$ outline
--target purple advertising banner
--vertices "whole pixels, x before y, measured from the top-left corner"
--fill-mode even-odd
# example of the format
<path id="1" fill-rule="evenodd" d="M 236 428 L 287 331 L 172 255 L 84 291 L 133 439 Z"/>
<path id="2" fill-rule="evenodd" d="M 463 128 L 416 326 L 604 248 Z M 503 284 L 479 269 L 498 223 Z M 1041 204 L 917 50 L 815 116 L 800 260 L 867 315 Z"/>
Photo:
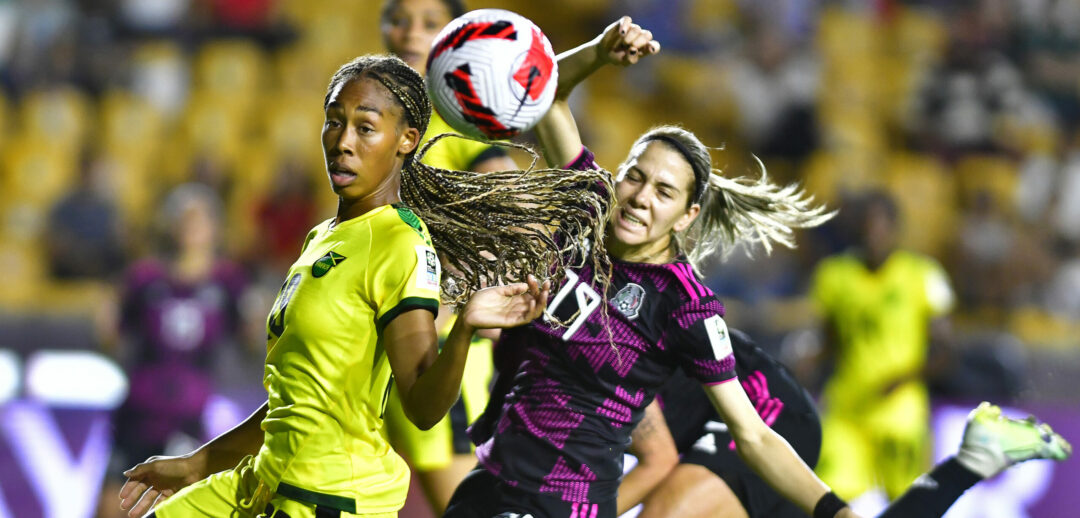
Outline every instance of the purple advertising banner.
<path id="1" fill-rule="evenodd" d="M 0 405 L 0 518 L 89 518 L 93 516 L 109 459 L 112 424 L 108 411 L 49 407 L 23 399 Z M 1080 462 L 1075 458 L 1062 463 L 1040 461 L 1024 463 L 968 491 L 947 514 L 947 518 L 1056 518 L 1080 516 Z M 954 453 L 959 442 L 967 412 L 974 404 L 954 405 L 936 405 L 934 413 L 935 449 L 938 460 Z M 1058 405 L 1031 405 L 1024 408 L 1051 423 L 1057 431 L 1075 443 L 1080 442 L 1080 406 Z M 217 432 L 243 416 L 242 412 L 218 410 Z M 859 510 L 871 517 L 881 503 L 867 497 L 859 502 Z M 1022 417 L 1027 413 L 1005 409 L 1011 415 Z"/>

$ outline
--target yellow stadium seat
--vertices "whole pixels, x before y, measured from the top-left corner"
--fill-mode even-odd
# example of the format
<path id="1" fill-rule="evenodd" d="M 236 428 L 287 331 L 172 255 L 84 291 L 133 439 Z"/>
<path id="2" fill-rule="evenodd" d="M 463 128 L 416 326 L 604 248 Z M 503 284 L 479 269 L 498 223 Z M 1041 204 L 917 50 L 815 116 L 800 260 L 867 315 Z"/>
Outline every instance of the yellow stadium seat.
<path id="1" fill-rule="evenodd" d="M 651 120 L 634 105 L 625 98 L 613 97 L 598 97 L 590 95 L 586 108 L 586 116 L 581 118 L 582 125 L 586 127 L 591 139 L 587 144 L 596 155 L 598 163 L 602 166 L 614 169 L 626 156 L 634 140 L 654 123 L 659 123 L 659 120 Z"/>
<path id="2" fill-rule="evenodd" d="M 827 60 L 834 57 L 853 54 L 864 55 L 876 55 L 880 53 L 881 48 L 881 27 L 872 19 L 873 13 L 870 9 L 858 12 L 833 5 L 823 9 L 819 21 L 817 40 L 818 47 Z"/>
<path id="3" fill-rule="evenodd" d="M 273 57 L 274 73 L 274 83 L 279 90 L 297 95 L 312 96 L 311 100 L 321 109 L 321 99 L 320 95 L 324 94 L 331 75 L 341 63 L 334 63 L 326 64 L 324 59 L 313 59 L 313 54 L 317 54 L 317 50 L 309 46 L 293 45 L 277 51 Z"/>
<path id="4" fill-rule="evenodd" d="M 3 282 L 4 288 L 0 290 L 0 306 L 11 312 L 25 311 L 27 306 L 39 297 L 44 286 L 45 270 L 44 252 L 36 241 L 26 242 L 22 241 L 0 240 L 0 282 Z"/>
<path id="5" fill-rule="evenodd" d="M 195 88 L 214 93 L 234 96 L 234 101 L 253 98 L 259 88 L 263 87 L 267 65 L 267 59 L 263 52 L 254 42 L 247 40 L 209 41 L 201 47 L 194 60 Z"/>
<path id="6" fill-rule="evenodd" d="M 1077 323 L 1065 317 L 1048 312 L 1036 306 L 1025 306 L 1014 310 L 1010 313 L 1007 325 L 1008 330 L 1024 343 L 1037 347 L 1075 349 L 1077 332 L 1080 328 Z"/>
<path id="7" fill-rule="evenodd" d="M 943 257 L 946 247 L 956 235 L 958 214 L 954 176 L 933 156 L 904 152 L 889 155 L 885 169 L 888 188 L 898 202 L 903 214 L 900 239 L 902 246 L 937 257 Z"/>
<path id="8" fill-rule="evenodd" d="M 832 149 L 853 149 L 877 153 L 885 151 L 887 143 L 885 128 L 881 120 L 870 108 L 856 105 L 827 104 L 820 112 L 820 125 L 824 147 Z"/>
<path id="9" fill-rule="evenodd" d="M 262 138 L 259 143 L 261 153 L 271 153 L 277 155 L 297 155 L 317 159 L 321 157 L 320 133 L 324 118 L 320 96 L 312 95 L 303 95 L 299 93 L 270 92 L 261 104 L 266 107 L 260 114 L 262 121 Z"/>
<path id="10" fill-rule="evenodd" d="M 941 17 L 933 10 L 899 6 L 893 18 L 888 32 L 891 51 L 908 61 L 921 62 L 930 62 L 938 60 L 944 53 L 948 38 L 947 29 Z"/>
<path id="11" fill-rule="evenodd" d="M 90 127 L 92 113 L 89 100 L 83 92 L 72 87 L 58 86 L 52 88 L 34 91 L 22 99 L 19 108 L 22 133 L 32 138 L 47 139 L 53 147 L 62 146 L 70 151 L 79 148 Z"/>
<path id="12" fill-rule="evenodd" d="M 868 189 L 883 187 L 885 178 L 881 170 L 883 163 L 880 154 L 861 149 L 844 149 L 831 151 L 821 150 L 815 151 L 806 162 L 803 171 L 804 183 L 808 192 L 818 200 L 835 206 L 843 194 L 864 191 Z"/>
<path id="13" fill-rule="evenodd" d="M 32 206 L 48 206 L 66 191 L 74 186 L 78 178 L 77 157 L 75 151 L 60 146 L 49 140 L 24 135 L 16 138 L 5 148 L 2 159 L 4 195 Z"/>
<path id="14" fill-rule="evenodd" d="M 2 91 L 0 91 L 0 151 L 14 130 L 15 124 L 13 117 L 12 109 L 9 101 Z"/>
<path id="15" fill-rule="evenodd" d="M 96 166 L 103 168 L 104 180 L 109 185 L 122 220 L 136 225 L 153 212 L 152 201 L 165 187 L 153 176 L 158 172 L 153 166 L 154 162 L 144 154 L 126 153 L 106 153 L 96 158 L 100 163 Z"/>
<path id="16" fill-rule="evenodd" d="M 991 196 L 995 204 L 1008 214 L 1014 214 L 1018 175 L 1017 163 L 1012 159 L 1005 157 L 993 155 L 971 155 L 960 160 L 955 167 L 955 171 L 960 190 L 961 198 L 966 206 L 972 206 L 977 197 L 985 193 Z"/>
<path id="17" fill-rule="evenodd" d="M 165 130 L 163 118 L 149 103 L 128 91 L 116 89 L 108 92 L 102 96 L 99 107 L 99 130 L 97 136 L 101 148 L 109 153 L 126 155 L 153 155 L 163 139 Z"/>
<path id="18" fill-rule="evenodd" d="M 248 118 L 241 107 L 233 103 L 230 96 L 221 96 L 204 93 L 198 93 L 190 98 L 182 123 L 181 132 L 177 137 L 191 156 L 203 155 L 229 163 L 238 158 L 241 146 L 249 135 L 253 121 Z"/>
<path id="19" fill-rule="evenodd" d="M 717 27 L 735 23 L 739 7 L 735 0 L 699 0 L 691 3 L 685 11 L 683 22 L 685 26 L 699 32 L 713 29 Z"/>

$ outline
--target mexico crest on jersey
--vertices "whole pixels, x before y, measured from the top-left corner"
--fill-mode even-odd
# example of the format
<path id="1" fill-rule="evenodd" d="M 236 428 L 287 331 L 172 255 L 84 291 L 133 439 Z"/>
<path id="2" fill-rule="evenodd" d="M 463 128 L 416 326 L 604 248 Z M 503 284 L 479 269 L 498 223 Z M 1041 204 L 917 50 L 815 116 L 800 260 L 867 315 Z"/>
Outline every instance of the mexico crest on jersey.
<path id="1" fill-rule="evenodd" d="M 623 315 L 632 320 L 637 318 L 645 296 L 645 290 L 639 285 L 635 283 L 627 283 L 623 288 L 618 291 L 612 301 L 615 306 Z"/>

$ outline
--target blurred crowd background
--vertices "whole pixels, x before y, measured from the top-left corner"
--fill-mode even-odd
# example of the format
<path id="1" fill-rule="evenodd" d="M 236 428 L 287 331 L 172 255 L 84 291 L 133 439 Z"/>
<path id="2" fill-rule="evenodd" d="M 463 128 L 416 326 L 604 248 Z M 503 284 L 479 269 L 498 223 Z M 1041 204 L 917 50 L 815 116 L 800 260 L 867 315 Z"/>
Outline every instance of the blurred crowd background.
<path id="1" fill-rule="evenodd" d="M 730 324 L 746 330 L 796 368 L 821 345 L 807 292 L 811 272 L 821 258 L 852 246 L 854 221 L 844 207 L 862 193 L 884 188 L 901 207 L 901 246 L 934 257 L 945 266 L 958 299 L 951 319 L 962 359 L 935 389 L 935 397 L 1076 406 L 1073 382 L 1080 369 L 1080 5 L 1073 0 L 489 0 L 470 0 L 468 8 L 502 7 L 537 21 L 560 52 L 592 37 L 621 14 L 629 14 L 664 44 L 661 56 L 629 69 L 603 70 L 572 98 L 586 142 L 606 167 L 617 166 L 634 138 L 654 123 L 679 122 L 722 151 L 716 156 L 736 175 L 754 152 L 778 181 L 798 181 L 841 213 L 830 225 L 798 235 L 799 248 L 749 260 L 738 251 L 708 271 L 708 282 L 727 303 Z M 223 424 L 247 413 L 259 397 L 265 314 L 309 227 L 334 213 L 319 144 L 323 96 L 331 72 L 358 54 L 383 51 L 378 28 L 380 0 L 0 0 L 0 404 L 35 398 L 60 405 L 116 407 L 126 394 L 154 383 L 126 375 L 155 339 L 172 344 L 172 354 L 198 354 L 209 392 L 238 394 L 218 417 Z M 145 315 L 157 289 L 180 289 L 202 285 L 198 298 L 222 315 L 211 328 L 181 303 Z M 154 387 L 147 405 L 183 409 L 178 393 Z M 148 290 L 146 282 L 165 271 L 189 284 Z M 16 476 L 14 466 L 0 467 L 0 487 Z M 159 329 L 154 337 L 139 335 L 149 317 Z M 799 371 L 812 386 L 820 375 Z"/>

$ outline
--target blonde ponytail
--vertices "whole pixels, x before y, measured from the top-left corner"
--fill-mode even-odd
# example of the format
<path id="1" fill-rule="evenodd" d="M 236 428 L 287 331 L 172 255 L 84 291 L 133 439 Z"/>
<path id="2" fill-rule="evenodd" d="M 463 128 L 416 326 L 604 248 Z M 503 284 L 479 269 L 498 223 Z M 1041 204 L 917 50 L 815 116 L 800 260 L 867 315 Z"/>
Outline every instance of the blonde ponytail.
<path id="1" fill-rule="evenodd" d="M 790 248 L 795 248 L 794 229 L 816 227 L 831 219 L 836 213 L 813 203 L 813 196 L 807 194 L 798 184 L 778 185 L 770 182 L 763 164 L 758 157 L 752 156 L 760 174 L 756 179 L 744 176 L 728 178 L 716 169 L 709 175 L 706 192 L 701 204 L 701 213 L 691 226 L 676 237 L 681 249 L 685 250 L 692 265 L 697 269 L 719 251 L 724 258 L 740 245 L 745 245 L 748 256 L 760 246 L 768 256 L 777 244 Z"/>

